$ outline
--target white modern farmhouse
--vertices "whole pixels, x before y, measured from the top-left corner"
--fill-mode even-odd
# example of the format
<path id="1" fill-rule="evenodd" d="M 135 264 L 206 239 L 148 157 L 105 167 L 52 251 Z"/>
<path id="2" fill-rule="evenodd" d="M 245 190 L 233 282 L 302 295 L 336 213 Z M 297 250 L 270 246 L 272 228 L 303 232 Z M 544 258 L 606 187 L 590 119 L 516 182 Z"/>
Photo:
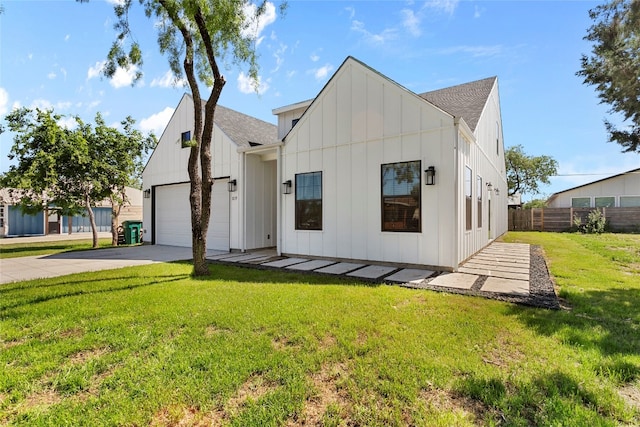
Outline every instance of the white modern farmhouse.
<path id="1" fill-rule="evenodd" d="M 208 243 L 209 249 L 242 251 L 274 246 L 280 254 L 421 265 L 455 271 L 460 263 L 507 230 L 507 190 L 498 85 L 495 77 L 421 94 L 413 93 L 352 57 L 348 57 L 314 99 L 275 109 L 279 122 L 277 127 L 218 105 L 212 153 L 214 178 L 212 213 Z M 193 101 L 189 95 L 183 96 L 143 174 L 145 242 L 184 246 L 191 246 L 187 171 L 188 143 L 193 124 Z"/>

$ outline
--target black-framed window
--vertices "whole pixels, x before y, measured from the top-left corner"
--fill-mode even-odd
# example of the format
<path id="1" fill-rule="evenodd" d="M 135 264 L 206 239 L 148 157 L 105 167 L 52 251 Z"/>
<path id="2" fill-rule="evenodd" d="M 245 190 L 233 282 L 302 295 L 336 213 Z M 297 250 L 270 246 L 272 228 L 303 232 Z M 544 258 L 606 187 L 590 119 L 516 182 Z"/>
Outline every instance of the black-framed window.
<path id="1" fill-rule="evenodd" d="M 477 195 L 477 228 L 481 228 L 483 224 L 482 208 L 483 196 L 483 188 L 482 186 L 483 182 L 482 177 L 478 175 L 477 178 L 477 185 L 476 189 Z"/>
<path id="2" fill-rule="evenodd" d="M 311 172 L 309 173 L 296 174 L 295 179 L 295 191 L 296 197 L 295 216 L 296 230 L 322 230 L 322 172 Z"/>
<path id="3" fill-rule="evenodd" d="M 181 144 L 182 148 L 186 148 L 191 146 L 191 132 L 189 131 L 185 131 L 187 132 L 182 132 L 181 137 Z"/>
<path id="4" fill-rule="evenodd" d="M 466 230 L 472 230 L 472 169 L 465 165 L 464 185 L 465 203 L 465 218 Z"/>
<path id="5" fill-rule="evenodd" d="M 421 232 L 421 161 L 408 161 L 381 165 L 381 177 L 382 231 L 417 232 Z"/>

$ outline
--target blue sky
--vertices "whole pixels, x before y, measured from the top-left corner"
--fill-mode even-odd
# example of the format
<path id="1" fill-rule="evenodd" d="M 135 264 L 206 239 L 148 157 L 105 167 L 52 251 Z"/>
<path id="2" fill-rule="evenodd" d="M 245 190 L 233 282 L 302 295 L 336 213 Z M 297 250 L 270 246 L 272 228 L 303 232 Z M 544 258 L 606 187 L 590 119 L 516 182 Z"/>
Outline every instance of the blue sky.
<path id="1" fill-rule="evenodd" d="M 220 104 L 273 123 L 272 109 L 314 97 L 349 54 L 414 92 L 418 93 L 498 75 L 506 146 L 521 144 L 529 155 L 550 155 L 559 162 L 559 176 L 543 189 L 545 195 L 617 173 L 640 167 L 640 154 L 621 153 L 618 144 L 607 143 L 603 120 L 607 115 L 607 106 L 599 104 L 595 91 L 574 74 L 579 70 L 581 53 L 589 53 L 590 45 L 582 39 L 591 23 L 587 12 L 599 3 L 591 1 L 304 1 L 290 0 L 284 17 L 273 8 L 259 25 L 260 84 L 259 95 L 252 90 L 246 79 L 246 68 L 224 64 L 226 83 Z M 152 130 L 159 136 L 186 88 L 173 86 L 167 61 L 158 50 L 153 23 L 145 17 L 136 1 L 131 19 L 134 36 L 142 46 L 144 55 L 143 80 L 132 88 L 129 74 L 120 71 L 112 81 L 99 76 L 99 71 L 114 38 L 113 0 L 93 0 L 83 5 L 71 0 L 0 0 L 5 12 L 0 17 L 0 117 L 16 106 L 52 108 L 59 114 L 78 115 L 90 122 L 99 111 L 109 124 L 116 124 L 130 114 L 143 132 Z M 7 170 L 12 134 L 0 134 L 0 173 Z"/>

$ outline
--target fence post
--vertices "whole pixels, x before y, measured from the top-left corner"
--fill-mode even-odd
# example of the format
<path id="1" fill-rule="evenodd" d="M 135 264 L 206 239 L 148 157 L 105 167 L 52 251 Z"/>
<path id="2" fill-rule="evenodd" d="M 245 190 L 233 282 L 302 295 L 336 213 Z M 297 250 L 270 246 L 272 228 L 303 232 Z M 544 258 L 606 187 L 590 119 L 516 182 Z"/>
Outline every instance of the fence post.
<path id="1" fill-rule="evenodd" d="M 569 213 L 570 213 L 569 224 L 570 230 L 573 226 L 573 207 L 571 207 Z"/>

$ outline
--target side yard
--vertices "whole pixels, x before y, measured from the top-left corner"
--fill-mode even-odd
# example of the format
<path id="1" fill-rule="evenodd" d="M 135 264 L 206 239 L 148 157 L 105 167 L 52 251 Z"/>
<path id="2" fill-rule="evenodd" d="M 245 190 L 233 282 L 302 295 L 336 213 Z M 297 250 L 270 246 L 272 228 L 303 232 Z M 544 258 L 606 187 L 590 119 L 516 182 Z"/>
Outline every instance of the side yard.
<path id="1" fill-rule="evenodd" d="M 530 308 L 479 298 L 383 285 L 375 286 L 335 278 L 213 265 L 211 279 L 192 279 L 190 265 L 182 263 L 158 264 L 0 286 L 0 424 L 37 426 L 42 425 L 282 425 L 386 425 L 639 425 L 640 417 L 640 235 L 591 236 L 543 233 L 509 233 L 503 240 L 542 245 L 565 308 L 557 311 Z"/>

